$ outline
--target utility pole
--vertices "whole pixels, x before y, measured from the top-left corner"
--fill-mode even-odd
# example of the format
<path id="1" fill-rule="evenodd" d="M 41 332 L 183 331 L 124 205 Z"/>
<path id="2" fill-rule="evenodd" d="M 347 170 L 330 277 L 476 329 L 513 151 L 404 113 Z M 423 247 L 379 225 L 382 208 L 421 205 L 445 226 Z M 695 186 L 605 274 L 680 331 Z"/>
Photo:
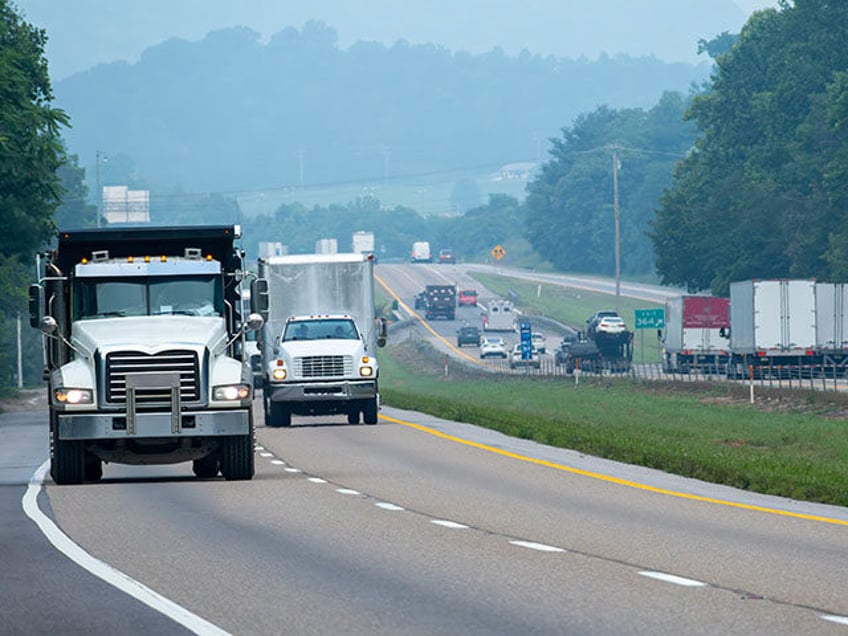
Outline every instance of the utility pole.
<path id="1" fill-rule="evenodd" d="M 618 147 L 613 145 L 612 150 L 613 186 L 614 212 L 614 229 L 615 251 L 615 271 L 616 293 L 616 313 L 621 315 L 620 298 L 620 240 L 619 217 L 618 169 L 619 171 Z"/>
<path id="2" fill-rule="evenodd" d="M 19 389 L 23 388 L 22 365 L 22 350 L 21 327 L 21 316 L 19 311 L 17 314 L 17 322 L 16 326 L 17 330 L 17 387 Z"/>
<path id="3" fill-rule="evenodd" d="M 97 193 L 96 197 L 97 213 L 97 227 L 101 228 L 101 220 L 103 208 L 103 194 L 101 184 L 101 175 L 100 170 L 101 166 L 101 162 L 105 162 L 107 159 L 105 152 L 98 149 L 96 152 L 96 181 Z"/>

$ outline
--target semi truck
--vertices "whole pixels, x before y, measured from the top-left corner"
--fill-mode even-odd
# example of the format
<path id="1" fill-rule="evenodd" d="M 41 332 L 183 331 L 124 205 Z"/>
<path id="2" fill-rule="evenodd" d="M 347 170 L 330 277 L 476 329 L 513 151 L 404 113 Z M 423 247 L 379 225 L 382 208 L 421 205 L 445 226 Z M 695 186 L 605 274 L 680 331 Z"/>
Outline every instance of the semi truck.
<path id="1" fill-rule="evenodd" d="M 682 295 L 667 299 L 665 306 L 665 327 L 660 331 L 663 348 L 662 360 L 664 373 L 687 373 L 691 371 L 697 371 L 705 373 L 719 373 L 724 371 L 729 357 L 729 344 L 726 333 L 730 326 L 729 308 L 730 298 L 710 296 Z"/>
<path id="2" fill-rule="evenodd" d="M 430 320 L 439 318 L 447 320 L 455 320 L 457 303 L 456 285 L 452 284 L 431 284 L 425 286 L 424 292 L 425 312 L 426 319 Z"/>
<path id="3" fill-rule="evenodd" d="M 262 317 L 253 314 L 243 319 L 241 285 L 245 275 L 242 250 L 235 244 L 241 233 L 237 226 L 84 229 L 59 231 L 57 247 L 38 256 L 38 282 L 30 286 L 30 324 L 42 330 L 46 382 L 48 390 L 51 476 L 58 485 L 100 480 L 104 462 L 132 464 L 162 464 L 192 461 L 195 476 L 212 479 L 220 472 L 227 480 L 250 480 L 254 473 L 254 435 L 251 370 L 244 358 L 246 331 L 260 328 Z"/>
<path id="4" fill-rule="evenodd" d="M 258 262 L 258 279 L 252 284 L 251 301 L 253 309 L 265 319 L 258 338 L 262 364 L 263 405 L 266 425 L 272 427 L 291 427 L 292 414 L 309 416 L 345 414 L 351 424 L 359 423 L 361 415 L 366 424 L 377 424 L 379 405 L 377 348 L 386 345 L 385 321 L 376 318 L 373 263 L 373 257 L 355 254 L 306 255 L 261 258 Z"/>

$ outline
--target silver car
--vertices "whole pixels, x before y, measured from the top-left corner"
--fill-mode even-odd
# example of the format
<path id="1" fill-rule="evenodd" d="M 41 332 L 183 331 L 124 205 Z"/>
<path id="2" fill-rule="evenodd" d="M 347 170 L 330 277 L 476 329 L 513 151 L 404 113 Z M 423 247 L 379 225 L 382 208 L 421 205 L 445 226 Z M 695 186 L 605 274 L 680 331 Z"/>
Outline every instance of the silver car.
<path id="1" fill-rule="evenodd" d="M 505 359 L 507 358 L 507 351 L 505 342 L 503 338 L 499 336 L 494 336 L 486 335 L 481 338 L 480 345 L 480 355 L 481 359 L 493 357 Z"/>

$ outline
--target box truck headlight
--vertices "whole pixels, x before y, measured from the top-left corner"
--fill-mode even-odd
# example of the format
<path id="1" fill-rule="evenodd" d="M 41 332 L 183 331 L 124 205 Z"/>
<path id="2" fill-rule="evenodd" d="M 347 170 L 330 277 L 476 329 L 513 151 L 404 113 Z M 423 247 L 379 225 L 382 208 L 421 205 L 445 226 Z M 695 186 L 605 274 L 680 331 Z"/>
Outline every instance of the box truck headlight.
<path id="1" fill-rule="evenodd" d="M 250 395 L 250 387 L 246 384 L 235 384 L 233 385 L 226 385 L 218 386 L 213 388 L 213 399 L 217 401 L 231 401 L 248 399 Z"/>
<path id="2" fill-rule="evenodd" d="M 68 388 L 60 388 L 54 390 L 54 395 L 56 402 L 64 404 L 93 404 L 93 393 L 91 389 Z"/>
<path id="3" fill-rule="evenodd" d="M 373 369 L 370 365 L 370 360 L 369 356 L 363 356 L 361 359 L 361 365 L 359 371 L 361 376 L 365 377 L 369 377 L 373 375 Z"/>

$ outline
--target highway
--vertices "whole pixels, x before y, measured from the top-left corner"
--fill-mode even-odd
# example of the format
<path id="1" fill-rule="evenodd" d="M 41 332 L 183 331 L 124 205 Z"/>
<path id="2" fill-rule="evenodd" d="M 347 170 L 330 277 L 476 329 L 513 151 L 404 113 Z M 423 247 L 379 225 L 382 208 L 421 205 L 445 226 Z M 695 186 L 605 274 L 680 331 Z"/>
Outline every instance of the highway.
<path id="1" fill-rule="evenodd" d="M 483 428 L 384 407 L 377 426 L 347 425 L 344 418 L 295 418 L 292 429 L 257 428 L 257 476 L 249 482 L 193 479 L 190 464 L 141 467 L 106 465 L 102 483 L 57 487 L 41 476 L 47 455 L 46 410 L 36 402 L 26 409 L 0 415 L 0 447 L 2 578 L 0 633 L 313 634 L 848 634 L 848 509 L 759 495 L 607 461 L 504 436 Z M 417 293 L 428 266 L 394 275 L 380 264 L 377 275 L 391 279 L 404 299 Z M 259 401 L 255 402 L 256 422 L 261 422 Z"/>

